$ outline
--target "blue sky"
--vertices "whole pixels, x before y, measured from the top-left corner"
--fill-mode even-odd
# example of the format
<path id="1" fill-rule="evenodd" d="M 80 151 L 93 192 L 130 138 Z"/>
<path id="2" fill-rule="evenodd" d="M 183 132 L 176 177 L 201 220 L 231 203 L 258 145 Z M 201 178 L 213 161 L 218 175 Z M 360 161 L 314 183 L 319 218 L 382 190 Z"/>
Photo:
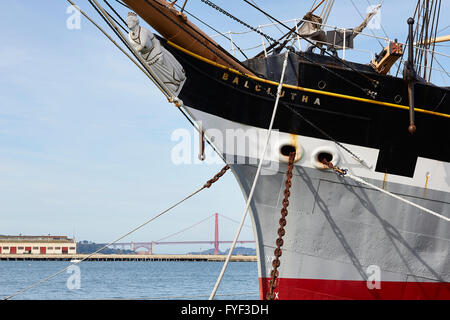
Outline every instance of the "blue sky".
<path id="1" fill-rule="evenodd" d="M 220 169 L 222 165 L 174 165 L 171 160 L 171 151 L 177 142 L 171 140 L 172 131 L 181 128 L 192 130 L 186 121 L 145 76 L 96 29 L 83 17 L 80 30 L 69 30 L 66 26 L 68 2 L 61 0 L 2 0 L 0 14 L 0 139 L 0 234 L 62 234 L 98 242 L 108 242 L 125 233 L 200 186 Z M 239 221 L 245 202 L 231 171 L 210 189 L 127 238 L 130 242 L 156 240 L 201 220 L 217 212 Z M 386 1 L 382 10 L 382 23 L 389 36 L 403 41 L 406 37 L 406 19 L 413 12 L 415 1 Z M 301 17 L 310 7 L 311 1 L 260 1 L 256 2 L 281 20 Z M 190 0 L 186 8 L 222 31 L 244 29 L 197 0 Z M 349 0 L 337 0 L 328 24 L 353 27 L 361 23 L 361 19 Z M 269 23 L 266 18 L 241 1 L 223 1 L 214 1 L 253 25 Z M 213 219 L 207 223 L 171 240 L 213 240 Z M 237 224 L 221 219 L 220 239 L 229 240 L 233 238 Z M 443 0 L 441 27 L 448 26 L 449 4 Z M 74 1 L 99 22 L 99 17 L 92 11 L 85 0 Z M 166 248 L 156 249 L 160 252 L 182 252 L 186 247 Z M 241 239 L 252 239 L 251 228 L 244 228 Z M 364 13 L 368 5 L 367 1 L 353 1 Z M 380 45 L 373 43 L 366 45 L 378 51 Z M 251 46 L 252 41 L 240 43 L 242 47 Z M 204 249 L 208 247 L 193 246 L 193 250 Z M 117 8 L 126 16 L 127 9 Z"/>

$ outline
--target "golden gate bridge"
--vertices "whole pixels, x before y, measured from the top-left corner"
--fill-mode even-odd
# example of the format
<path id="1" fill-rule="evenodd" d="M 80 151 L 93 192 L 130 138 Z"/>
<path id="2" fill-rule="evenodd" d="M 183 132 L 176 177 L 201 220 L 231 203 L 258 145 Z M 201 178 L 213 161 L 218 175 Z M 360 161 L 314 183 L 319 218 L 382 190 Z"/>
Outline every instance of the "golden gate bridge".
<path id="1" fill-rule="evenodd" d="M 233 222 L 238 223 L 238 222 L 230 218 L 220 214 L 215 213 L 188 227 L 164 237 L 160 239 L 155 241 L 145 242 L 124 242 L 116 243 L 108 247 L 118 249 L 124 250 L 128 249 L 132 251 L 135 251 L 139 249 L 145 249 L 148 254 L 153 254 L 154 249 L 156 245 L 175 245 L 198 244 L 209 244 L 214 245 L 214 255 L 219 254 L 219 244 L 230 244 L 234 241 L 219 240 L 219 216 L 220 216 Z M 215 217 L 214 230 L 214 240 L 182 241 L 163 241 L 169 238 L 182 233 L 188 230 L 193 228 L 209 219 L 214 216 Z M 239 244 L 254 243 L 254 240 L 238 240 L 237 243 Z"/>

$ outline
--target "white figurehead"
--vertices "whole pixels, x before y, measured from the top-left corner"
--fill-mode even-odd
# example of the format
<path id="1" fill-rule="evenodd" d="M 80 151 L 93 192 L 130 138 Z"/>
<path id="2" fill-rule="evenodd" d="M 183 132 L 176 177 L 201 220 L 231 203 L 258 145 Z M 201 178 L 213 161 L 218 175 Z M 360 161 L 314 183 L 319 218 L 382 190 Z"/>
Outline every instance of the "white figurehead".
<path id="1" fill-rule="evenodd" d="M 127 25 L 129 29 L 133 32 L 135 32 L 136 31 L 138 26 L 139 26 L 139 20 L 136 14 L 132 12 L 129 12 L 129 13 L 126 20 Z"/>
<path id="2" fill-rule="evenodd" d="M 141 56 L 146 62 L 149 67 L 156 75 L 160 81 L 165 83 L 166 87 L 170 90 L 173 95 L 177 97 L 186 78 L 183 68 L 178 61 L 174 58 L 172 54 L 163 47 L 153 33 L 139 25 L 139 19 L 135 13 L 130 12 L 126 18 L 127 25 L 130 30 L 128 37 L 131 44 L 135 50 L 139 52 Z"/>

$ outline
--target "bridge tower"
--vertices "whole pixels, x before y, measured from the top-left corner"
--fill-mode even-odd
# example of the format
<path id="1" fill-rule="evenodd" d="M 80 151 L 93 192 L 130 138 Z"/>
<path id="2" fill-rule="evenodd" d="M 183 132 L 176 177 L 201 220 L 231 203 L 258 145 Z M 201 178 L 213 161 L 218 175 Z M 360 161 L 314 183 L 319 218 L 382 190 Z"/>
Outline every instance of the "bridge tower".
<path id="1" fill-rule="evenodd" d="M 214 253 L 215 255 L 219 254 L 219 239 L 218 222 L 218 213 L 215 213 L 215 232 L 214 249 Z"/>

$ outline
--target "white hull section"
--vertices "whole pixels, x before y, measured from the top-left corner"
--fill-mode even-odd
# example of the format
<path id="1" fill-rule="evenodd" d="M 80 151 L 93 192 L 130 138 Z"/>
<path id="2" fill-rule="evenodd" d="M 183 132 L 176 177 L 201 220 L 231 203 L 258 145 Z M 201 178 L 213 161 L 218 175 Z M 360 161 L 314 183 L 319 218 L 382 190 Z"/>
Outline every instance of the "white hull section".
<path id="1" fill-rule="evenodd" d="M 366 163 L 368 167 L 360 164 L 347 152 L 330 140 L 321 139 L 273 131 L 269 148 L 264 159 L 273 162 L 286 162 L 288 157 L 280 155 L 280 148 L 287 144 L 295 146 L 300 150 L 300 159 L 294 165 L 310 168 L 315 168 L 319 166 L 313 158 L 314 154 L 321 151 L 328 151 L 336 154 L 338 158 L 332 162 L 340 167 L 346 168 L 354 175 L 364 178 L 378 180 L 388 186 L 390 182 L 417 187 L 425 190 L 432 190 L 450 192 L 450 163 L 419 157 L 417 161 L 414 176 L 410 178 L 391 174 L 386 174 L 375 171 L 379 150 L 350 144 L 342 144 Z M 187 108 L 194 119 L 201 122 L 207 136 L 212 137 L 218 150 L 223 154 L 239 156 L 241 161 L 245 158 L 260 159 L 269 130 L 249 126 L 228 120 L 191 108 Z M 237 141 L 226 140 L 227 136 L 232 137 L 235 132 L 240 134 L 242 138 L 248 141 L 244 147 L 237 147 Z M 377 186 L 382 187 L 382 183 Z"/>
<path id="2" fill-rule="evenodd" d="M 288 143 L 301 151 L 293 170 L 292 186 L 280 266 L 279 298 L 308 298 L 332 296 L 336 298 L 352 298 L 365 297 L 368 289 L 365 282 L 379 279 L 386 291 L 380 291 L 373 297 L 380 298 L 424 297 L 422 288 L 407 283 L 432 283 L 431 288 L 427 292 L 431 297 L 450 298 L 450 292 L 446 283 L 450 281 L 450 223 L 420 210 L 385 194 L 327 170 L 315 161 L 315 153 L 326 152 L 333 154 L 333 163 L 372 184 L 385 189 L 410 201 L 448 217 L 450 216 L 450 164 L 419 157 L 413 178 L 374 172 L 379 150 L 359 146 L 343 144 L 372 167 L 364 167 L 332 141 L 277 132 L 273 136 L 266 157 L 268 161 L 264 166 L 251 203 L 251 212 L 259 263 L 259 275 L 261 283 L 261 298 L 265 297 L 266 284 L 271 271 L 284 188 L 287 157 L 280 155 L 280 148 Z M 257 163 L 268 134 L 267 130 L 243 125 L 192 109 L 188 109 L 194 119 L 201 122 L 207 136 L 213 139 L 218 150 L 225 155 L 246 197 L 249 191 L 256 173 Z M 227 131 L 256 132 L 246 135 L 249 143 L 243 148 L 230 147 Z M 313 286 L 305 291 L 304 286 Z"/>

